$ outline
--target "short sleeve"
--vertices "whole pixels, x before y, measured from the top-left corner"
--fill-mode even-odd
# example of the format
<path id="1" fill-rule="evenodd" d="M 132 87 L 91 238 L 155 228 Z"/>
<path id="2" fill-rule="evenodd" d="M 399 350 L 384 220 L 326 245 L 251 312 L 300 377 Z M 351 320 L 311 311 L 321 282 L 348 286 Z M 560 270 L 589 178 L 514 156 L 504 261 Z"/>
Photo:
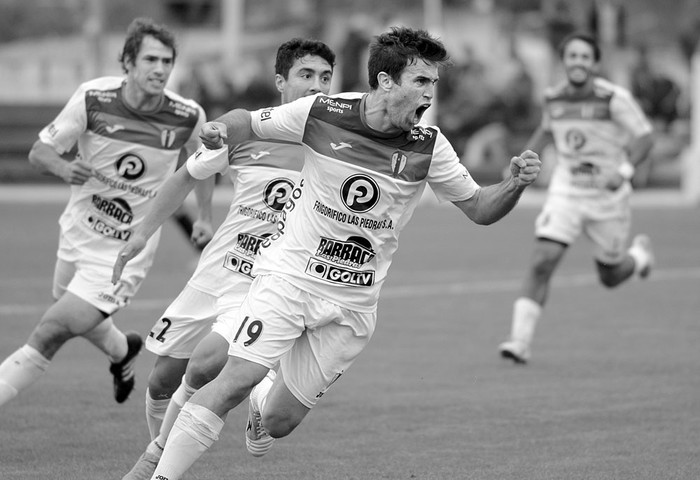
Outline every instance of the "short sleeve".
<path id="1" fill-rule="evenodd" d="M 468 200 L 481 188 L 469 173 L 465 166 L 459 162 L 459 158 L 448 140 L 440 133 L 436 141 L 433 156 L 428 174 L 428 183 L 435 194 L 440 201 L 447 201 L 454 202 Z"/>
<path id="2" fill-rule="evenodd" d="M 617 89 L 611 100 L 611 113 L 614 121 L 618 123 L 634 137 L 639 137 L 648 133 L 652 132 L 653 128 L 651 124 L 641 108 L 629 92 L 623 89 Z"/>
<path id="3" fill-rule="evenodd" d="M 196 179 L 201 180 L 209 177 L 217 173 L 225 174 L 229 166 L 228 147 L 223 147 L 212 151 L 202 144 L 194 154 L 190 155 L 186 162 L 186 167 L 191 176 Z"/>
<path id="4" fill-rule="evenodd" d="M 86 87 L 84 83 L 76 91 L 69 100 L 55 119 L 40 131 L 39 138 L 42 142 L 50 146 L 60 154 L 63 154 L 71 150 L 77 142 L 80 136 L 87 129 L 87 116 L 85 99 L 86 91 Z"/>
<path id="5" fill-rule="evenodd" d="M 298 143 L 302 141 L 304 130 L 309 113 L 318 95 L 301 98 L 292 102 L 275 107 L 265 108 L 251 112 L 251 126 L 254 132 L 258 137 L 267 139 L 271 138 Z"/>

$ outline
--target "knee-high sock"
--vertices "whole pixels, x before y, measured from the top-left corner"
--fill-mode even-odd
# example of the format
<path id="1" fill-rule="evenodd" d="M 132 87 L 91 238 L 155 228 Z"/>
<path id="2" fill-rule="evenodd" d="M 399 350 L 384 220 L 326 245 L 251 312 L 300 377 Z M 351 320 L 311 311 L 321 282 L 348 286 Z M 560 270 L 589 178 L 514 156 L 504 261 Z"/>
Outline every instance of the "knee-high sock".
<path id="1" fill-rule="evenodd" d="M 196 391 L 196 390 L 187 384 L 185 380 L 185 376 L 183 376 L 182 382 L 173 395 L 165 413 L 159 434 L 156 439 L 159 445 L 164 446 L 175 422 L 182 408 L 189 400 Z"/>
<path id="2" fill-rule="evenodd" d="M 520 297 L 515 301 L 513 309 L 513 318 L 511 334 L 511 340 L 521 342 L 527 345 L 531 344 L 533 338 L 536 325 L 541 315 L 542 308 L 538 303 L 531 299 L 526 297 Z"/>
<path id="3" fill-rule="evenodd" d="M 156 399 L 150 395 L 150 390 L 147 389 L 145 397 L 145 404 L 146 418 L 151 440 L 155 439 L 159 434 L 164 417 L 171 402 L 170 398 Z"/>
<path id="4" fill-rule="evenodd" d="M 225 422 L 211 411 L 202 406 L 187 402 L 183 407 L 170 433 L 162 455 L 152 478 L 165 478 L 169 480 L 179 480 L 186 471 L 218 440 L 220 432 Z"/>
<path id="5" fill-rule="evenodd" d="M 28 345 L 24 345 L 9 356 L 0 365 L 0 406 L 4 404 L 16 396 L 18 393 L 34 383 L 44 374 L 50 363 L 50 361 L 34 348 Z"/>
<path id="6" fill-rule="evenodd" d="M 82 335 L 85 338 L 108 356 L 111 363 L 117 363 L 124 359 L 128 351 L 127 339 L 124 333 L 116 328 L 111 317 L 108 317 L 94 328 Z"/>

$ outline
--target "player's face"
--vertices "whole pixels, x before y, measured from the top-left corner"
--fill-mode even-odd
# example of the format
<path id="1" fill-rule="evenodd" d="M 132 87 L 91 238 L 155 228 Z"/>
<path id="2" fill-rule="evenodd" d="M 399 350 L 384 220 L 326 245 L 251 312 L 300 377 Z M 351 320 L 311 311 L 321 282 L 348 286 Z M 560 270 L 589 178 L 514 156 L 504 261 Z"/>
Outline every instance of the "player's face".
<path id="1" fill-rule="evenodd" d="M 572 85 L 576 87 L 583 86 L 593 78 L 594 71 L 597 65 L 595 58 L 593 46 L 583 40 L 575 39 L 568 43 L 564 50 L 562 58 L 568 81 Z"/>
<path id="2" fill-rule="evenodd" d="M 145 36 L 142 41 L 140 50 L 136 58 L 131 62 L 127 63 L 127 70 L 128 82 L 146 96 L 160 96 L 163 92 L 173 68 L 174 62 L 174 54 L 172 49 L 168 47 L 152 36 Z"/>
<path id="3" fill-rule="evenodd" d="M 420 60 L 415 64 L 410 65 L 405 68 L 400 77 L 400 83 L 394 83 L 389 92 L 387 103 L 387 114 L 391 123 L 395 127 L 404 131 L 409 131 L 421 120 L 422 116 L 430 106 L 434 96 L 435 86 L 438 80 L 438 66 Z"/>
<path id="4" fill-rule="evenodd" d="M 319 93 L 328 94 L 330 90 L 333 71 L 331 65 L 327 61 L 320 57 L 315 55 L 307 55 L 296 60 L 292 66 L 288 74 L 286 81 L 283 76 L 279 74 L 276 75 L 276 84 L 278 89 L 282 95 L 282 103 L 287 103 L 302 97 Z"/>

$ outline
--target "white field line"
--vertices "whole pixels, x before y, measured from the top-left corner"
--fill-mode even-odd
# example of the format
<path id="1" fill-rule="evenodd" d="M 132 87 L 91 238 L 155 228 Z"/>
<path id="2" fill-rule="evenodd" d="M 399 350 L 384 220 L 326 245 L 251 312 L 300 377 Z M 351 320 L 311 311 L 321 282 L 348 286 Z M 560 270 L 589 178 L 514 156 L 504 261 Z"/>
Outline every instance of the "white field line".
<path id="1" fill-rule="evenodd" d="M 407 285 L 386 286 L 382 291 L 381 299 L 388 300 L 425 297 L 452 296 L 470 294 L 484 294 L 510 292 L 517 292 L 521 287 L 523 278 L 506 278 L 504 279 L 476 280 L 453 282 L 436 282 Z M 700 267 L 694 268 L 655 269 L 647 282 L 671 282 L 693 280 L 700 280 Z M 593 274 L 570 274 L 556 277 L 553 281 L 553 288 L 574 288 L 598 285 L 598 278 Z M 39 315 L 47 309 L 47 304 L 8 304 L 0 306 L 0 318 L 11 315 Z M 156 298 L 136 299 L 129 305 L 128 309 L 145 311 L 162 310 L 174 299 L 177 294 L 174 290 L 172 297 L 164 298 Z M 0 282 L 0 288 L 3 283 L 10 284 L 6 282 Z"/>

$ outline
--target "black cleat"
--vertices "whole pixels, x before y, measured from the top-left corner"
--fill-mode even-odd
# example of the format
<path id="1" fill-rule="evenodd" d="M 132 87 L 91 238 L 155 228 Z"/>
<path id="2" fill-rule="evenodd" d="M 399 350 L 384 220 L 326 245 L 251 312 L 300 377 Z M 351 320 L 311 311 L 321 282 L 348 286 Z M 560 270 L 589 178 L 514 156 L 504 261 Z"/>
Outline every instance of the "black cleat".
<path id="1" fill-rule="evenodd" d="M 143 341 L 140 334 L 136 332 L 127 332 L 126 334 L 128 349 L 126 356 L 121 362 L 111 364 L 109 371 L 113 376 L 114 396 L 117 403 L 123 403 L 134 389 L 135 381 L 134 360 L 139 353 L 143 346 Z"/>

